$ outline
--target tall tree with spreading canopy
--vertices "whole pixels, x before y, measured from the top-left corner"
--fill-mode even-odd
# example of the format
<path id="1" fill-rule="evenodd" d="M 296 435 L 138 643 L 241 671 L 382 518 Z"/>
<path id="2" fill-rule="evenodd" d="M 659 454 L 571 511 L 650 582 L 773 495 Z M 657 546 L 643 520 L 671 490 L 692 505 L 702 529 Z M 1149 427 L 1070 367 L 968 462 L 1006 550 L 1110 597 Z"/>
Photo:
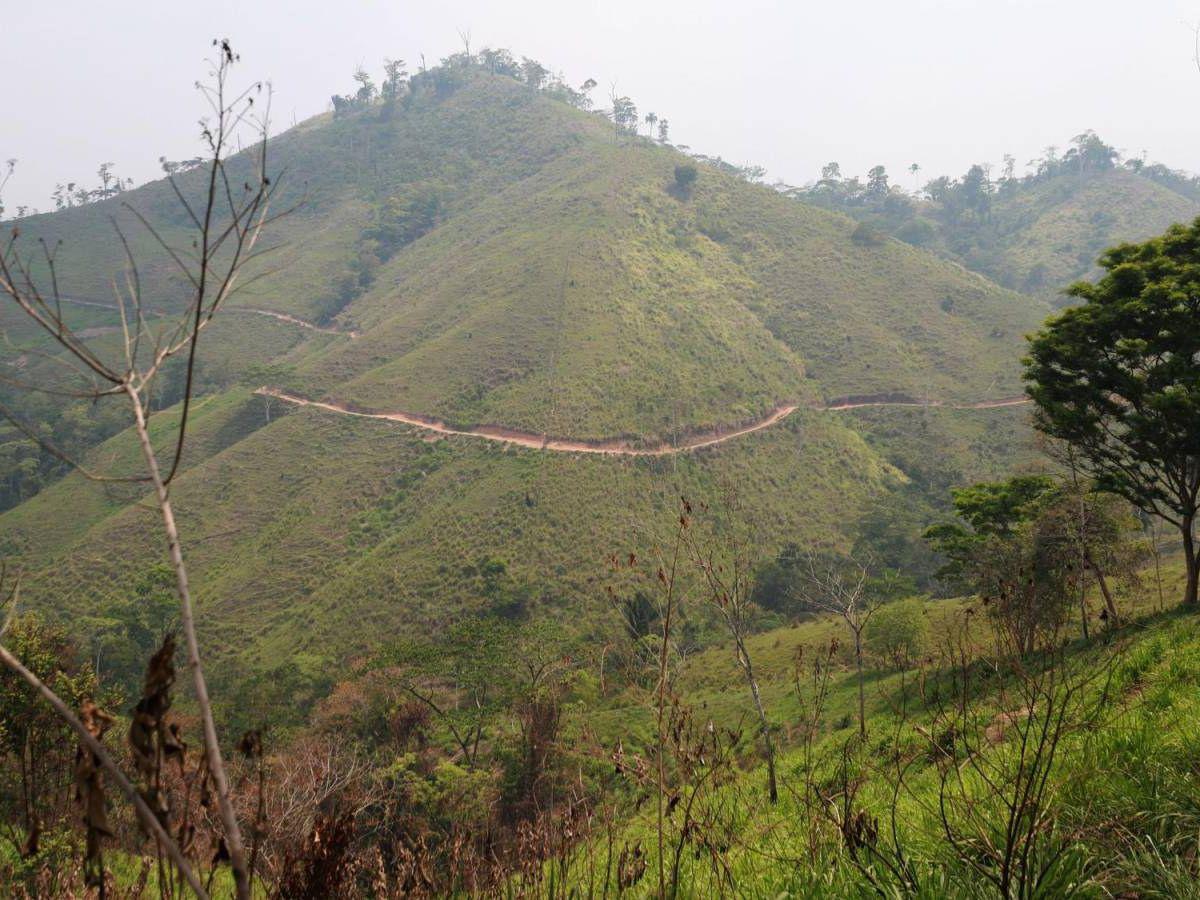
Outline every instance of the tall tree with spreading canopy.
<path id="1" fill-rule="evenodd" d="M 1175 526 L 1181 535 L 1186 566 L 1183 606 L 1195 609 L 1200 572 L 1194 526 L 1200 502 L 1200 219 L 1189 226 L 1175 225 L 1159 238 L 1109 249 L 1099 261 L 1107 273 L 1095 283 L 1078 282 L 1066 292 L 1082 303 L 1049 320 L 1030 340 L 1030 351 L 1024 362 L 1028 393 L 1036 405 L 1035 422 L 1037 429 L 1074 447 L 1080 465 L 1102 489 L 1122 496 L 1138 508 Z"/>

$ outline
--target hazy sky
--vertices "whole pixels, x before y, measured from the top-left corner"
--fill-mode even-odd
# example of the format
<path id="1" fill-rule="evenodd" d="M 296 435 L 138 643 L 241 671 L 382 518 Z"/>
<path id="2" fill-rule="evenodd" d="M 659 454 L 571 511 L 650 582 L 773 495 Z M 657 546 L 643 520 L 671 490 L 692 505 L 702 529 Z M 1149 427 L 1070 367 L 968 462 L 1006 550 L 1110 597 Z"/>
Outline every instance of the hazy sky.
<path id="1" fill-rule="evenodd" d="M 5 115 L 0 126 L 0 159 L 17 157 L 19 166 L 4 195 L 10 214 L 18 203 L 48 209 L 54 183 L 73 179 L 92 184 L 99 162 L 112 161 L 118 173 L 140 183 L 158 174 L 157 157 L 182 158 L 196 154 L 200 102 L 192 83 L 203 74 L 211 37 L 228 36 L 242 55 L 241 76 L 273 81 L 277 126 L 326 110 L 331 93 L 351 90 L 351 72 L 360 63 L 378 74 L 384 56 L 434 60 L 460 48 L 458 30 L 470 30 L 474 49 L 488 44 L 535 57 L 577 84 L 591 76 L 600 83 L 595 99 L 606 98 L 612 81 L 644 111 L 670 118 L 673 141 L 735 162 L 764 164 L 771 175 L 798 184 L 815 179 L 822 163 L 836 159 L 849 174 L 882 162 L 902 186 L 913 186 L 906 166 L 918 161 L 924 177 L 963 171 L 972 161 L 997 161 L 1008 151 L 1023 162 L 1089 127 L 1126 152 L 1200 171 L 1197 119 L 1200 79 L 1193 60 L 1193 22 L 1200 21 L 1200 3 L 1174 0 L 845 0 L 773 2 L 762 0 L 539 0 L 414 2 L 362 0 L 139 0 L 0 0 Z"/>

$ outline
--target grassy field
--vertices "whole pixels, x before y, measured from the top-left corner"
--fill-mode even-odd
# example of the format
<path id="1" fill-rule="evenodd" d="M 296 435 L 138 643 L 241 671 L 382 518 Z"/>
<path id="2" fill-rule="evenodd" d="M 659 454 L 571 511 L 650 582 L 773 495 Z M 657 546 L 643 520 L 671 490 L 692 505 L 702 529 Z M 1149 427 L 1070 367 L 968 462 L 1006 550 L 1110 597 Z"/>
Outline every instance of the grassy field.
<path id="1" fill-rule="evenodd" d="M 436 415 L 458 425 L 501 424 L 559 435 L 591 438 L 633 435 L 653 440 L 679 429 L 701 429 L 754 417 L 780 403 L 885 391 L 964 400 L 1016 391 L 1014 361 L 1024 336 L 1049 309 L 894 240 L 867 249 L 852 242 L 852 221 L 789 201 L 768 190 L 707 169 L 684 201 L 668 191 L 680 154 L 643 143 L 617 146 L 607 137 L 591 141 L 400 252 L 382 270 L 375 287 L 345 313 L 365 331 L 361 340 L 335 345 L 298 363 L 294 385 L 309 393 L 380 410 L 399 409 Z"/>
<path id="2" fill-rule="evenodd" d="M 696 722 L 743 733 L 739 765 L 696 793 L 693 833 L 681 860 L 677 890 L 685 896 L 818 897 L 925 896 L 998 896 L 946 840 L 939 797 L 947 796 L 952 826 L 980 841 L 997 839 L 1005 816 L 997 795 L 961 760 L 967 792 L 986 808 L 983 820 L 962 819 L 954 784 L 945 795 L 930 743 L 947 721 L 940 715 L 950 648 L 968 646 L 975 663 L 970 736 L 996 780 L 1014 770 L 1023 747 L 1022 671 L 1037 670 L 1038 662 L 1012 668 L 996 658 L 983 610 L 975 600 L 928 602 L 929 654 L 921 666 L 902 670 L 881 659 L 869 659 L 866 679 L 868 740 L 857 737 L 857 684 L 842 622 L 820 618 L 751 637 L 749 648 L 781 749 L 779 805 L 767 804 L 750 700 L 730 646 L 714 646 L 685 659 L 672 689 Z M 1193 845 L 1200 822 L 1194 761 L 1199 748 L 1192 723 L 1199 712 L 1194 687 L 1200 677 L 1200 635 L 1195 616 L 1162 606 L 1152 585 L 1122 600 L 1129 625 L 1084 642 L 1075 626 L 1055 664 L 1062 675 L 1054 697 L 1076 683 L 1071 718 L 1046 774 L 1051 822 L 1043 840 L 1061 854 L 1061 865 L 1029 897 L 1196 896 L 1186 862 L 1161 862 Z M 586 845 L 552 876 L 562 884 L 595 891 L 621 868 L 616 857 L 639 846 L 647 867 L 630 894 L 653 897 L 657 888 L 656 814 L 652 785 L 644 804 L 636 787 L 616 817 L 615 833 Z M 609 699 L 604 713 L 590 713 L 582 733 L 601 748 L 621 744 L 628 753 L 653 759 L 654 712 L 649 691 L 631 689 Z M 850 811 L 877 822 L 876 852 L 861 850 L 860 865 L 853 864 L 837 825 L 842 797 L 836 792 L 848 765 L 855 784 Z M 817 688 L 810 671 L 836 637 L 842 640 L 815 720 Z M 1180 560 L 1167 561 L 1163 590 L 1175 599 L 1183 583 Z M 902 858 L 920 887 L 902 891 L 889 865 Z M 680 834 L 683 807 L 672 807 L 666 823 L 668 852 Z M 825 804 L 806 801 L 806 783 L 826 792 Z M 722 842 L 721 864 L 715 866 L 707 840 Z M 903 760 L 903 789 L 895 788 Z"/>

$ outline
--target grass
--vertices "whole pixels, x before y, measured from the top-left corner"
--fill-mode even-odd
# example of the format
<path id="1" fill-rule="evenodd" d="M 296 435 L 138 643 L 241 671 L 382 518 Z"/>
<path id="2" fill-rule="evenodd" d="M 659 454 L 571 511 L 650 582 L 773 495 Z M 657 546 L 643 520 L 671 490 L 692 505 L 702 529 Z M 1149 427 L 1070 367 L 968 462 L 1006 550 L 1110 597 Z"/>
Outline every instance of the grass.
<path id="1" fill-rule="evenodd" d="M 607 459 L 515 450 L 459 438 L 432 443 L 406 428 L 307 410 L 294 411 L 266 426 L 264 400 L 240 395 L 200 409 L 191 464 L 173 492 L 211 642 L 226 652 L 265 664 L 303 648 L 333 658 L 406 633 L 429 633 L 467 612 L 487 610 L 487 600 L 464 570 L 484 557 L 504 560 L 512 586 L 531 592 L 529 615 L 563 619 L 578 634 L 604 610 L 600 582 L 607 553 L 629 549 L 639 525 L 670 520 L 677 492 L 711 496 L 724 481 L 737 484 L 765 527 L 780 535 L 838 534 L 850 507 L 862 506 L 898 476 L 852 432 L 820 413 L 797 414 L 784 425 L 699 454 L 675 459 Z M 160 554 L 155 518 L 150 510 L 73 476 L 3 516 L 4 533 L 29 566 L 24 596 L 36 605 L 52 598 L 59 613 L 86 608 L 95 596 L 127 589 L 139 569 Z M 104 549 L 118 539 L 129 549 L 117 557 Z M 832 489 L 843 498 L 836 510 L 823 501 Z M 217 442 L 240 432 L 243 438 L 219 451 Z M 116 458 L 121 439 L 101 449 Z"/>
<path id="2" fill-rule="evenodd" d="M 734 886 L 722 885 L 698 834 L 683 857 L 680 894 L 699 897 L 724 890 L 748 897 L 864 897 L 878 895 L 850 861 L 829 821 L 814 826 L 823 836 L 810 856 L 814 812 L 797 793 L 812 759 L 817 778 L 831 791 L 846 746 L 862 779 L 855 805 L 879 818 L 881 847 L 898 838 L 924 888 L 913 896 L 996 896 L 946 844 L 937 810 L 937 768 L 918 754 L 898 800 L 897 833 L 890 834 L 891 789 L 883 775 L 893 754 L 910 754 L 928 742 L 931 713 L 914 692 L 919 673 L 872 665 L 868 681 L 868 744 L 857 746 L 855 678 L 842 651 L 810 757 L 795 730 L 803 719 L 798 696 L 812 697 L 803 675 L 799 692 L 793 682 L 798 648 L 812 652 L 843 631 L 835 620 L 817 620 L 760 634 L 750 640 L 750 652 L 763 683 L 765 699 L 783 745 L 779 768 L 784 786 L 778 806 L 765 803 L 765 781 L 753 740 L 745 740 L 743 767 L 705 796 L 706 810 L 716 811 Z M 1050 780 L 1054 829 L 1047 841 L 1066 850 L 1059 873 L 1035 896 L 1195 896 L 1194 846 L 1200 823 L 1195 761 L 1200 745 L 1193 725 L 1200 714 L 1200 635 L 1194 614 L 1157 611 L 1148 592 L 1125 607 L 1134 620 L 1115 640 L 1073 641 L 1063 663 L 1082 671 L 1112 669 L 1084 690 L 1089 703 L 1105 698 L 1098 725 L 1069 731 L 1059 750 Z M 750 731 L 746 690 L 740 686 L 731 647 L 712 647 L 689 658 L 675 688 L 700 721 Z M 578 851 L 567 887 L 587 881 L 583 860 L 602 871 L 607 853 L 641 844 L 648 867 L 633 895 L 653 896 L 657 884 L 653 798 L 646 805 L 621 809 L 613 839 L 602 838 Z M 650 708 L 623 693 L 601 714 L 588 712 L 589 731 L 603 747 L 622 743 L 628 753 L 639 753 L 653 734 Z M 977 681 L 979 724 L 1004 721 L 1012 712 L 1011 686 L 1004 677 Z M 961 633 L 967 601 L 935 601 L 927 606 L 933 647 L 945 646 L 949 635 Z M 1002 766 L 1012 766 L 1017 749 L 1011 730 L 990 727 L 983 751 Z M 967 629 L 986 647 L 986 630 L 977 616 Z M 1169 592 L 1178 587 L 1181 564 L 1171 560 Z M 992 802 L 982 782 L 970 788 L 982 803 Z M 887 892 L 888 874 L 866 857 Z M 899 716 L 906 687 L 908 713 Z M 673 836 L 679 821 L 676 817 L 667 828 Z"/>
<path id="3" fill-rule="evenodd" d="M 334 345 L 298 365 L 296 385 L 312 395 L 326 395 L 374 409 L 400 409 L 437 415 L 458 425 L 501 424 L 558 435 L 594 438 L 631 434 L 651 440 L 755 417 L 781 401 L 802 402 L 857 393 L 894 392 L 961 400 L 1017 390 L 1014 362 L 1023 336 L 1049 310 L 897 241 L 866 249 L 851 242 L 852 221 L 777 197 L 773 192 L 706 169 L 686 201 L 667 192 L 679 154 L 644 144 L 618 144 L 596 137 L 410 246 L 384 266 L 374 288 L 345 312 L 366 332 L 360 341 Z"/>

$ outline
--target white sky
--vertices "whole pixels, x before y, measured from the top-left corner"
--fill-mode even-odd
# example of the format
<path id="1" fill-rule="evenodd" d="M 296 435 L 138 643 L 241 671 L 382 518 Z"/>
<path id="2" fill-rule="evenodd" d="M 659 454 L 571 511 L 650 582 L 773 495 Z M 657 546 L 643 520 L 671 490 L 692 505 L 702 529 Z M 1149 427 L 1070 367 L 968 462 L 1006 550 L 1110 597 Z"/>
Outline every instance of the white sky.
<path id="1" fill-rule="evenodd" d="M 1200 169 L 1196 113 L 1200 81 L 1194 62 L 1192 22 L 1200 21 L 1200 1 L 1170 0 L 829 0 L 604 0 L 510 0 L 500 3 L 477 0 L 209 0 L 200 3 L 175 0 L 0 0 L 5 115 L 0 120 L 0 160 L 16 156 L 19 167 L 3 196 L 11 214 L 18 203 L 48 209 L 54 183 L 75 179 L 91 185 L 100 161 L 113 161 L 119 174 L 141 183 L 158 175 L 157 159 L 195 156 L 200 100 L 191 85 L 203 75 L 211 37 L 228 36 L 243 56 L 242 77 L 273 81 L 278 126 L 324 110 L 332 93 L 350 91 L 352 71 L 360 62 L 378 75 L 384 56 L 402 56 L 413 70 L 421 52 L 431 62 L 459 48 L 458 29 L 470 29 L 473 47 L 496 46 L 539 59 L 575 84 L 595 77 L 597 100 L 607 97 L 609 84 L 670 121 L 672 139 L 697 151 L 767 167 L 770 175 L 796 184 L 813 180 L 824 162 L 838 160 L 847 174 L 884 163 L 896 182 L 911 188 L 908 163 L 919 162 L 924 179 L 1013 153 L 1021 163 L 1089 127 L 1125 151 L 1193 171 Z"/>

